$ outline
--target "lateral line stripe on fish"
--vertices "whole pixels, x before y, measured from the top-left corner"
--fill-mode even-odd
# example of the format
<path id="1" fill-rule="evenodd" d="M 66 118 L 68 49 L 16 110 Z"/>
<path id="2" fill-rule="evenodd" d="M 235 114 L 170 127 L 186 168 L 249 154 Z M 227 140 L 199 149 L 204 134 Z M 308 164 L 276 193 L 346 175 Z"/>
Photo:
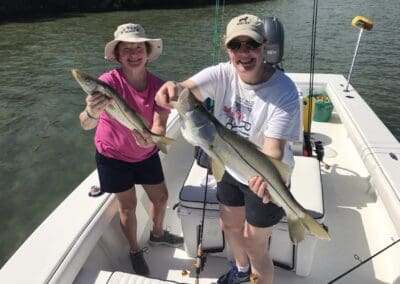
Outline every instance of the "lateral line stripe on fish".
<path id="1" fill-rule="evenodd" d="M 247 161 L 243 155 L 227 140 L 225 139 L 224 135 L 219 135 L 221 139 L 225 141 L 228 145 L 230 145 L 235 152 L 240 156 L 245 163 L 262 177 L 265 179 L 265 178 L 254 166 L 247 162 Z M 289 203 L 285 201 L 285 199 L 279 192 L 279 191 L 274 189 L 274 191 L 287 205 L 292 211 L 293 212 L 297 212 L 292 208 Z M 268 191 L 268 188 L 267 189 Z"/>
<path id="2" fill-rule="evenodd" d="M 219 134 L 219 137 L 226 143 L 231 146 L 231 147 L 247 165 L 251 168 L 262 177 L 265 179 L 265 178 L 254 166 L 247 162 L 247 159 L 242 155 L 238 149 L 227 140 L 223 134 L 224 133 L 220 133 L 221 130 L 217 127 L 216 129 Z M 284 201 L 287 206 L 292 212 L 296 212 L 296 211 L 291 205 L 290 207 L 290 203 L 286 202 L 286 199 L 280 194 L 279 190 L 277 190 L 273 189 L 275 193 L 279 196 L 282 201 Z M 222 127 L 224 127 L 218 120 L 205 109 L 203 105 L 199 106 L 205 110 L 206 110 L 207 115 L 210 119 L 212 121 L 217 124 L 218 124 Z M 238 134 L 232 131 L 225 128 L 226 131 L 230 131 L 234 133 L 239 136 Z M 248 141 L 247 141 L 247 143 L 252 143 Z M 246 138 L 242 137 L 240 137 L 244 139 Z M 220 128 L 223 129 L 225 129 L 224 128 Z"/>

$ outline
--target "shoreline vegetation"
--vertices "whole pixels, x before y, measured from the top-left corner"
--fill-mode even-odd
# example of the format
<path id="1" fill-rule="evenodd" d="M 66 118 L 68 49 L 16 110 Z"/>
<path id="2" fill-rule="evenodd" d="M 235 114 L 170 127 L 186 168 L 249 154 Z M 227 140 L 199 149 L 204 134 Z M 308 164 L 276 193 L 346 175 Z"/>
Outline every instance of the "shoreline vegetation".
<path id="1" fill-rule="evenodd" d="M 44 17 L 61 16 L 64 14 L 72 13 L 97 12 L 120 11 L 138 10 L 147 9 L 173 9 L 199 7 L 207 5 L 212 5 L 216 3 L 216 0 L 143 0 L 87 0 L 83 1 L 79 0 L 2 0 L 0 6 L 0 22 L 19 21 L 40 19 Z M 244 2 L 257 2 L 257 0 L 248 1 L 242 0 L 226 0 L 224 4 L 232 4 Z"/>

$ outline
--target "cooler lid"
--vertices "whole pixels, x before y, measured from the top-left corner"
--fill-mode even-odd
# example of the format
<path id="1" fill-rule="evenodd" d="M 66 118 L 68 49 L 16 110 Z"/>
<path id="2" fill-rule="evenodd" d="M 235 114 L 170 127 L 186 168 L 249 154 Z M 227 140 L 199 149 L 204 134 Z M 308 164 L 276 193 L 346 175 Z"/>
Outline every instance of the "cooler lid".
<path id="1" fill-rule="evenodd" d="M 206 200 L 207 202 L 206 209 L 218 210 L 218 201 L 216 197 L 217 185 L 215 178 L 211 175 L 207 175 L 207 169 L 201 167 L 197 165 L 196 161 L 194 161 L 190 172 L 179 194 L 180 206 L 202 209 L 205 198 L 205 191 L 206 193 Z M 207 192 L 206 189 L 206 180 L 207 182 Z"/>

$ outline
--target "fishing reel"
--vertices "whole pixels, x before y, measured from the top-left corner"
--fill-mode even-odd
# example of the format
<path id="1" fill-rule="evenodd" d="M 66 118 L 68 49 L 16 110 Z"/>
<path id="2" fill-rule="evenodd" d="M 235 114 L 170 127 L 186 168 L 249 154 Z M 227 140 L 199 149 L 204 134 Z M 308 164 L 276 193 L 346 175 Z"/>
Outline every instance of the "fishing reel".
<path id="1" fill-rule="evenodd" d="M 315 152 L 317 156 L 317 158 L 320 162 L 323 161 L 324 153 L 325 155 L 323 143 L 320 141 L 316 141 L 314 142 Z"/>
<path id="2" fill-rule="evenodd" d="M 182 270 L 181 275 L 184 276 L 188 276 L 190 275 L 190 271 L 191 270 L 194 269 L 196 274 L 196 277 L 195 284 L 199 283 L 199 278 L 200 274 L 204 269 L 207 258 L 207 254 L 205 253 L 204 252 L 201 244 L 199 244 L 197 248 L 197 253 L 196 257 L 194 261 L 190 270 L 185 270 Z"/>
<path id="3" fill-rule="evenodd" d="M 330 165 L 329 165 L 323 161 L 324 156 L 325 152 L 324 150 L 324 146 L 322 142 L 323 141 L 315 141 L 313 142 L 314 146 L 314 150 L 316 154 L 318 161 L 324 164 L 325 169 L 328 170 L 330 169 Z"/>

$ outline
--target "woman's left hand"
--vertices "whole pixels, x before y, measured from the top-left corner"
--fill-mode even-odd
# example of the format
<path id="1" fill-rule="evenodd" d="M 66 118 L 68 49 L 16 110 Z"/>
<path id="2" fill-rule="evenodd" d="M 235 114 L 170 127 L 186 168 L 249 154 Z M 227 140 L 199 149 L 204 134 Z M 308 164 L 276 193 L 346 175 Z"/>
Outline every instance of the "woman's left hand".
<path id="1" fill-rule="evenodd" d="M 258 197 L 262 199 L 263 203 L 269 203 L 270 201 L 270 195 L 267 189 L 267 184 L 263 178 L 259 176 L 254 176 L 249 179 L 248 183 L 250 190 L 254 192 Z"/>
<path id="2" fill-rule="evenodd" d="M 149 132 L 145 131 L 144 131 L 142 135 L 139 131 L 135 130 L 132 130 L 132 133 L 135 138 L 137 145 L 143 148 L 153 147 L 155 144 L 152 140 Z"/>

